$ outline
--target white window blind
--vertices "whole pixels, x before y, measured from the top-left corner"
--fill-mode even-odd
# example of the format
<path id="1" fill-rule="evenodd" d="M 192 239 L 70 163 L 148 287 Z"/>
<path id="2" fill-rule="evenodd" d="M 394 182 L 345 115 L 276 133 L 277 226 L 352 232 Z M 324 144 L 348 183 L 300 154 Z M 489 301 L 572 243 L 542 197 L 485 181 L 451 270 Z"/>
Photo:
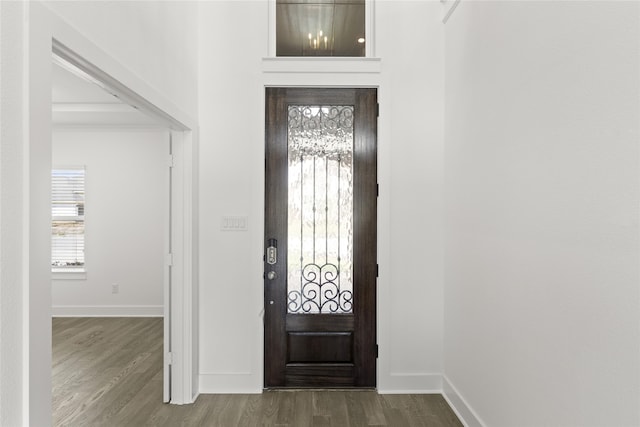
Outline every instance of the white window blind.
<path id="1" fill-rule="evenodd" d="M 85 243 L 84 234 L 85 188 L 85 167 L 69 167 L 53 169 L 52 177 L 52 272 L 84 271 L 85 266 L 84 251 Z"/>

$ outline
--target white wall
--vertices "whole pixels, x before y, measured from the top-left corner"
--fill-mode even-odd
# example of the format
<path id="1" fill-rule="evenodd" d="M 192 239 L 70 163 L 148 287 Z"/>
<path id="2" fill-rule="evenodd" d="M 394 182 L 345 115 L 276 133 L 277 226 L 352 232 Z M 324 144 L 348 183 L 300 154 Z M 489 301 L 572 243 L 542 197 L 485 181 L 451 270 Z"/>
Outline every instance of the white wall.
<path id="1" fill-rule="evenodd" d="M 640 5 L 636 2 L 462 2 L 446 25 L 446 99 L 445 156 L 447 207 L 445 291 L 445 374 L 453 401 L 462 398 L 478 418 L 468 417 L 470 426 L 480 420 L 489 426 L 636 426 L 640 424 L 640 331 L 638 178 L 640 101 L 639 32 Z"/>
<path id="2" fill-rule="evenodd" d="M 22 374 L 28 362 L 23 358 L 24 338 L 24 323 L 22 315 L 24 274 L 22 261 L 23 241 L 23 230 L 22 205 L 24 201 L 22 168 L 23 156 L 22 148 L 23 130 L 20 120 L 24 103 L 22 90 L 23 72 L 21 61 L 23 50 L 21 35 L 22 5 L 16 2 L 0 2 L 0 237 L 0 425 L 18 425 L 22 422 L 24 388 Z"/>
<path id="3" fill-rule="evenodd" d="M 376 4 L 376 54 L 382 59 L 381 112 L 379 123 L 383 133 L 380 142 L 379 167 L 385 171 L 380 189 L 389 197 L 381 200 L 381 208 L 388 213 L 387 221 L 379 224 L 388 240 L 379 242 L 379 254 L 386 253 L 387 257 L 379 256 L 382 275 L 379 284 L 379 336 L 381 357 L 379 361 L 379 389 L 384 392 L 417 391 L 436 391 L 441 389 L 443 308 L 443 122 L 444 118 L 442 104 L 444 85 L 443 29 L 440 19 L 440 6 L 438 2 L 382 1 Z"/>
<path id="4" fill-rule="evenodd" d="M 198 4 L 193 1 L 98 1 L 46 1 L 47 6 L 66 20 L 78 30 L 107 52 L 113 55 L 124 65 L 148 84 L 185 111 L 195 117 L 197 102 L 197 54 L 198 40 L 195 26 Z"/>
<path id="5" fill-rule="evenodd" d="M 378 85 L 381 113 L 379 124 L 379 261 L 380 265 L 378 323 L 380 351 L 378 385 L 382 391 L 437 390 L 441 388 L 442 350 L 442 148 L 443 34 L 439 3 L 383 0 L 376 5 L 376 48 L 381 59 L 380 72 L 361 75 L 337 71 L 325 73 L 283 72 L 288 65 L 261 61 L 267 54 L 268 9 L 266 1 L 218 1 L 200 5 L 200 120 L 201 124 L 200 261 L 200 379 L 202 392 L 259 391 L 263 384 L 263 325 L 260 315 L 263 305 L 262 259 L 264 208 L 264 84 L 301 85 Z M 220 232 L 220 217 L 228 214 L 249 216 L 248 232 Z M 340 66 L 325 63 L 326 69 L 335 70 Z M 233 43 L 224 43 L 232 33 Z"/>
<path id="6" fill-rule="evenodd" d="M 168 203 L 167 157 L 169 152 L 168 131 L 120 130 L 105 129 L 101 130 L 70 129 L 53 131 L 52 167 L 82 166 L 86 168 L 85 256 L 87 273 L 85 280 L 54 280 L 52 284 L 53 314 L 90 316 L 113 315 L 162 315 L 165 243 Z M 112 293 L 112 283 L 117 283 L 120 291 L 116 294 Z"/>
<path id="7" fill-rule="evenodd" d="M 48 4 L 69 21 L 63 25 L 39 2 L 2 2 L 1 13 L 2 48 L 0 55 L 2 70 L 2 86 L 0 118 L 2 122 L 2 185 L 0 189 L 0 224 L 2 228 L 1 276 L 3 292 L 0 313 L 3 328 L 0 354 L 2 403 L 0 410 L 0 425 L 48 425 L 51 421 L 50 345 L 51 287 L 48 265 L 50 223 L 48 211 L 51 152 L 50 135 L 51 105 L 50 94 L 51 38 L 54 33 L 69 35 L 68 23 L 80 30 L 82 41 L 74 33 L 72 37 L 82 48 L 79 53 L 89 55 L 97 65 L 154 102 L 162 105 L 167 111 L 189 118 L 197 117 L 196 41 L 197 28 L 187 24 L 197 20 L 197 3 L 138 2 L 130 6 L 126 3 L 91 2 L 91 6 L 78 2 Z M 154 25 L 138 25 L 144 22 L 154 22 Z M 5 325 L 11 329 L 10 334 L 4 331 Z"/>
<path id="8" fill-rule="evenodd" d="M 221 2 L 202 3 L 200 9 L 200 106 L 200 230 L 200 392 L 221 391 L 257 391 L 261 389 L 261 352 L 262 320 L 259 316 L 262 306 L 262 200 L 261 175 L 264 168 L 264 108 L 260 61 L 266 52 L 267 2 Z M 221 232 L 220 227 L 222 215 L 248 215 L 248 232 Z M 227 43 L 230 33 L 234 36 L 233 43 Z"/>

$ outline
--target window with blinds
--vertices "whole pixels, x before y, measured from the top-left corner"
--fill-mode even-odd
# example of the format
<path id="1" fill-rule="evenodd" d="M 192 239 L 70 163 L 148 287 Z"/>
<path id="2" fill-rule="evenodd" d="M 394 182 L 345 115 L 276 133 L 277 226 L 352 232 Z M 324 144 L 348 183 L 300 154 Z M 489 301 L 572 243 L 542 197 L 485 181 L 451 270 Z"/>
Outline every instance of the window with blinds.
<path id="1" fill-rule="evenodd" d="M 85 204 L 85 167 L 67 167 L 52 170 L 52 256 L 51 264 L 53 272 L 85 272 L 84 248 L 85 244 L 84 234 L 85 226 L 84 222 Z"/>

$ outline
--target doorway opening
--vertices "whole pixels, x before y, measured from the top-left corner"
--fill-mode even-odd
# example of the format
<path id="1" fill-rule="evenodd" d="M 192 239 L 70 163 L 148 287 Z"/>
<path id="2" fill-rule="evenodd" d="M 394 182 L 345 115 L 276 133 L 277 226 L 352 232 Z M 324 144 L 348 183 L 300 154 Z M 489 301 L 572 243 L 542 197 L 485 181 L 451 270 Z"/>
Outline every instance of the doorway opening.
<path id="1" fill-rule="evenodd" d="M 163 318 L 160 334 L 162 338 L 162 401 L 173 403 L 192 403 L 195 395 L 192 372 L 194 361 L 191 350 L 191 332 L 197 310 L 191 311 L 194 263 L 192 194 L 195 189 L 193 154 L 194 144 L 190 127 L 136 93 L 53 38 L 54 74 L 57 66 L 87 87 L 100 90 L 105 102 L 86 100 L 53 105 L 53 121 L 69 125 L 80 116 L 102 128 L 101 133 L 116 122 L 121 123 L 120 138 L 126 133 L 137 133 L 134 139 L 146 139 L 143 145 L 152 150 L 155 171 L 146 188 L 136 196 L 144 203 L 152 199 L 159 209 L 154 218 L 139 216 L 138 221 L 156 221 L 155 243 L 150 246 L 154 252 L 155 278 L 160 280 L 160 289 L 155 289 L 157 304 L 138 304 L 139 316 L 151 315 Z M 100 208 L 101 213 L 121 217 L 121 224 L 134 223 L 137 213 L 133 206 L 114 202 L 108 209 Z M 140 179 L 142 174 L 134 175 L 148 166 L 140 163 L 129 165 L 129 175 L 120 184 L 120 188 L 135 184 L 129 180 Z M 124 166 L 113 158 L 108 167 L 112 174 L 111 179 L 116 183 Z M 106 286 L 115 294 L 127 291 L 120 282 L 110 281 Z M 87 180 L 97 179 L 96 168 L 87 168 Z M 91 222 L 91 210 L 98 207 L 87 200 L 87 220 Z M 91 257 L 87 258 L 87 276 L 92 277 Z M 113 269 L 119 269 L 117 249 L 113 261 Z M 122 246 L 127 245 L 127 235 L 121 235 Z M 84 122 L 82 132 L 87 131 L 92 125 Z M 108 231 L 114 234 L 121 232 L 119 228 Z M 142 161 L 151 150 L 137 158 Z M 119 307 L 110 307 L 117 314 Z M 185 320 L 190 326 L 185 328 Z"/>

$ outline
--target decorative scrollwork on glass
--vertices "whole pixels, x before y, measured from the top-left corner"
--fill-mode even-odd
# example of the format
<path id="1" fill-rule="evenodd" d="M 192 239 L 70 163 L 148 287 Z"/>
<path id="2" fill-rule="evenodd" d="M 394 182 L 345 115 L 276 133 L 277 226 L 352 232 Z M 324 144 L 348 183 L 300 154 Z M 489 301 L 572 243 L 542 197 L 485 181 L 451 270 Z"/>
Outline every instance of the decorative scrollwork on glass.
<path id="1" fill-rule="evenodd" d="M 289 146 L 290 154 L 296 156 L 320 156 L 332 160 L 336 160 L 340 157 L 350 157 L 352 152 L 352 141 L 350 137 L 353 130 L 353 106 L 291 106 L 289 110 L 289 134 L 294 137 L 289 139 Z"/>
<path id="2" fill-rule="evenodd" d="M 354 106 L 292 105 L 288 108 L 288 190 L 287 307 L 289 313 L 315 314 L 330 313 L 353 313 L 353 174 Z"/>
<path id="3" fill-rule="evenodd" d="M 288 294 L 288 311 L 291 313 L 338 313 L 349 312 L 352 310 L 353 298 L 353 293 L 349 290 L 341 290 L 338 280 L 340 272 L 337 266 L 333 264 L 325 264 L 321 266 L 314 264 L 307 264 L 302 271 L 302 281 L 301 290 L 291 290 Z"/>

